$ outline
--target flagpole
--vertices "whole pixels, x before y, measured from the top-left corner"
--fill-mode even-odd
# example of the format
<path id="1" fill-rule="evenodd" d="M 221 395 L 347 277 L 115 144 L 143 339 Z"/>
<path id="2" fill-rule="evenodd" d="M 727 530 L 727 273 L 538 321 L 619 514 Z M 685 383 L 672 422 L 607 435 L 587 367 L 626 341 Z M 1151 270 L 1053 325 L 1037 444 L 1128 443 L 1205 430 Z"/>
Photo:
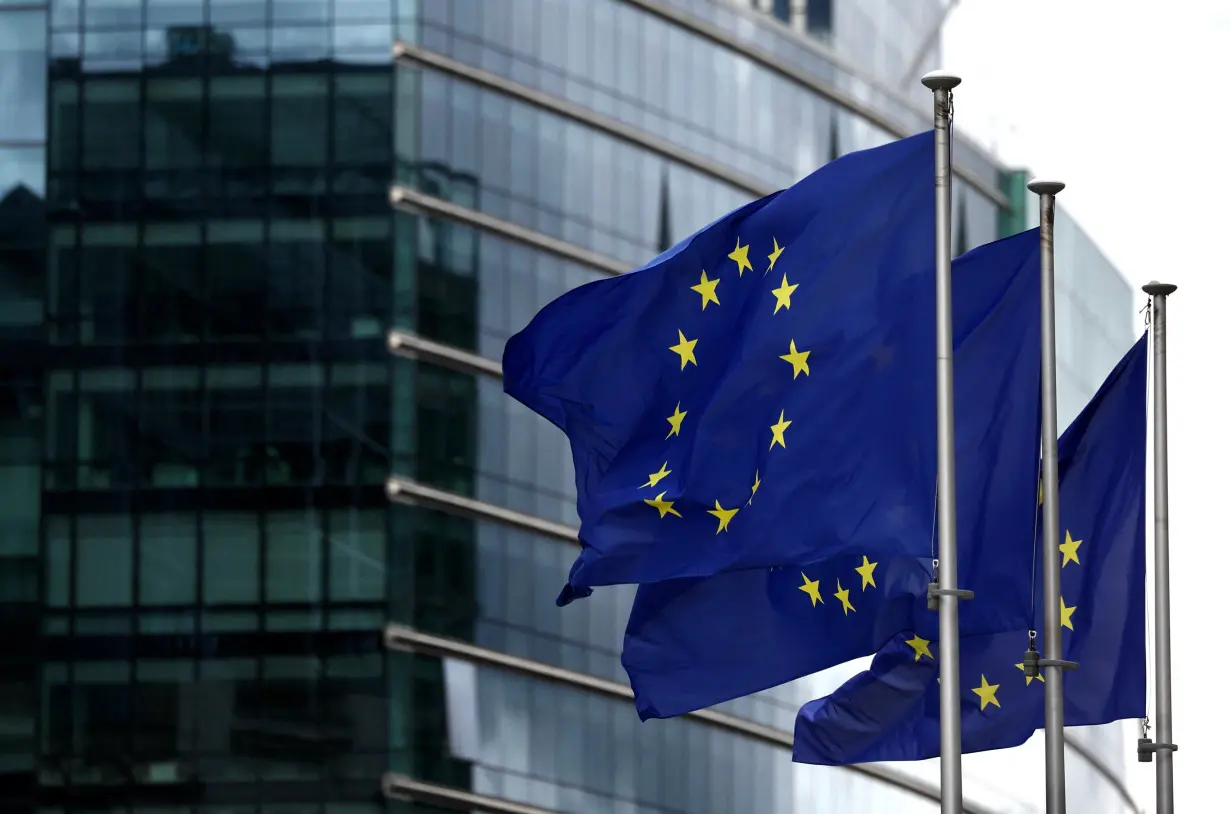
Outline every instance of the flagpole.
<path id="1" fill-rule="evenodd" d="M 954 380 L 951 305 L 951 145 L 952 91 L 962 79 L 945 71 L 933 71 L 922 77 L 922 84 L 933 92 L 934 119 L 936 233 L 936 303 L 937 463 L 938 585 L 933 583 L 928 598 L 930 605 L 938 605 L 939 618 L 941 814 L 961 814 L 963 809 L 958 604 L 959 599 L 972 597 L 972 593 L 958 589 L 955 482 Z"/>
<path id="2" fill-rule="evenodd" d="M 1157 753 L 1156 780 L 1156 814 L 1174 814 L 1173 753 L 1178 748 L 1173 744 L 1170 620 L 1168 483 L 1166 307 L 1168 296 L 1178 290 L 1175 285 L 1153 281 L 1142 288 L 1151 298 L 1151 327 L 1153 343 L 1153 364 L 1154 504 L 1155 696 L 1157 741 L 1147 744 L 1148 751 Z"/>
<path id="3" fill-rule="evenodd" d="M 1043 485 L 1042 525 L 1043 531 L 1043 658 L 1037 662 L 1044 670 L 1046 802 L 1046 814 L 1064 814 L 1066 810 L 1066 790 L 1064 756 L 1064 722 L 1063 669 L 1077 667 L 1075 663 L 1063 660 L 1060 608 L 1061 598 L 1060 583 L 1057 395 L 1054 284 L 1054 239 L 1055 197 L 1065 186 L 1062 182 L 1034 180 L 1027 187 L 1039 196 L 1041 267 L 1041 430 Z"/>

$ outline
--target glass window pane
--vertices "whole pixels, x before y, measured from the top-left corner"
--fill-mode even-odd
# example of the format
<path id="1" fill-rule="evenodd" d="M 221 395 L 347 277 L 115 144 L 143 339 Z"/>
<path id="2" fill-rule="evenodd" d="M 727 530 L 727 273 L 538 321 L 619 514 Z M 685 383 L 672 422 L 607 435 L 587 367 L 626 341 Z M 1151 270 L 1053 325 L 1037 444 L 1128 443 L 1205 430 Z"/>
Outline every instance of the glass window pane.
<path id="1" fill-rule="evenodd" d="M 184 513 L 172 515 L 146 515 L 141 518 L 139 544 L 139 566 L 140 604 L 145 605 L 166 605 L 193 604 L 196 599 L 196 575 L 197 515 Z"/>
<path id="2" fill-rule="evenodd" d="M 88 343 L 107 343 L 122 342 L 136 335 L 137 310 L 135 294 L 139 260 L 136 250 L 138 234 L 135 228 L 127 225 L 98 225 L 86 227 L 82 232 L 81 269 L 85 272 L 80 282 L 81 340 Z"/>
<path id="3" fill-rule="evenodd" d="M 273 221 L 270 227 L 270 244 L 267 250 L 268 266 L 266 301 L 264 319 L 271 335 L 282 337 L 315 338 L 320 336 L 324 302 L 324 285 L 327 254 L 324 223 L 320 221 L 288 221 Z"/>
<path id="4" fill-rule="evenodd" d="M 264 336 L 265 316 L 267 259 L 264 245 L 266 233 L 264 224 L 258 221 L 216 221 L 208 224 L 204 252 L 207 271 L 206 284 L 211 339 L 256 339 Z"/>
<path id="5" fill-rule="evenodd" d="M 146 226 L 143 250 L 142 296 L 143 332 L 146 339 L 168 342 L 198 342 L 205 334 L 206 313 L 203 306 L 204 284 L 201 263 L 201 228 L 195 224 L 155 224 Z"/>
<path id="6" fill-rule="evenodd" d="M 126 515 L 83 515 L 78 517 L 76 564 L 76 607 L 110 607 L 131 605 L 133 601 L 133 519 Z"/>
<path id="7" fill-rule="evenodd" d="M 318 602 L 322 597 L 322 550 L 323 534 L 318 513 L 310 510 L 296 512 L 278 512 L 268 514 L 266 520 L 267 551 L 266 566 L 266 599 L 270 602 Z"/>
<path id="8" fill-rule="evenodd" d="M 5 12 L 0 17 L 0 109 L 5 113 L 0 119 L 0 141 L 42 140 L 45 132 L 45 103 L 47 74 L 46 55 L 46 10 Z"/>
<path id="9" fill-rule="evenodd" d="M 149 170 L 198 168 L 202 160 L 201 148 L 204 136 L 203 82 L 197 78 L 149 78 L 146 89 L 145 120 L 146 163 Z"/>
<path id="10" fill-rule="evenodd" d="M 81 0 L 51 0 L 50 4 L 52 28 L 59 29 L 79 27 L 81 18 Z M 2 4 L 25 4 L 25 0 L 3 0 Z"/>
<path id="11" fill-rule="evenodd" d="M 228 168 L 264 167 L 267 162 L 267 140 L 264 123 L 266 119 L 266 82 L 264 76 L 212 77 L 209 84 L 209 151 L 208 160 L 211 165 Z"/>
<path id="12" fill-rule="evenodd" d="M 48 150 L 48 159 L 53 170 L 74 168 L 78 165 L 81 129 L 81 121 L 80 94 L 78 85 L 72 81 L 59 81 L 54 84 L 51 96 L 51 129 Z"/>
<path id="13" fill-rule="evenodd" d="M 378 336 L 388 319 L 392 270 L 391 217 L 383 217 L 333 220 L 332 251 L 326 304 L 330 314 L 330 333 L 335 337 L 362 338 Z"/>
<path id="14" fill-rule="evenodd" d="M 240 24 L 251 25 L 265 23 L 268 17 L 267 4 L 261 0 L 209 0 L 208 7 L 208 18 L 210 23 L 216 26 L 223 24 Z"/>
<path id="15" fill-rule="evenodd" d="M 139 84 L 137 80 L 92 80 L 86 82 L 84 86 L 83 125 L 83 166 L 87 169 L 124 169 L 138 167 L 140 138 Z"/>
<path id="16" fill-rule="evenodd" d="M 334 160 L 341 165 L 378 164 L 387 174 L 392 157 L 392 75 L 354 75 L 338 74 L 334 76 L 335 87 L 334 110 L 334 131 L 336 140 Z M 387 186 L 387 177 L 379 183 Z"/>
<path id="17" fill-rule="evenodd" d="M 275 166 L 298 167 L 316 167 L 325 165 L 328 149 L 328 79 L 322 75 L 281 75 L 272 77 L 272 111 L 271 158 Z"/>
<path id="18" fill-rule="evenodd" d="M 255 603 L 259 597 L 259 564 L 260 548 L 259 523 L 257 514 L 223 513 L 210 512 L 203 516 L 204 604 L 209 605 L 236 603 Z"/>
<path id="19" fill-rule="evenodd" d="M 44 532 L 46 543 L 46 602 L 50 607 L 61 608 L 67 607 L 70 599 L 71 577 L 71 525 L 68 517 L 51 516 L 44 519 Z"/>
<path id="20" fill-rule="evenodd" d="M 330 0 L 271 0 L 272 16 L 274 24 L 289 23 L 304 23 L 323 24 L 328 20 Z"/>
<path id="21" fill-rule="evenodd" d="M 207 388 L 203 399 L 207 425 L 204 482 L 206 486 L 256 486 L 263 482 L 268 449 L 265 444 L 263 393 L 261 389 L 261 369 L 254 366 L 228 366 L 207 371 Z"/>
<path id="22" fill-rule="evenodd" d="M 85 0 L 85 28 L 106 29 L 136 29 L 141 27 L 142 0 Z"/>
<path id="23" fill-rule="evenodd" d="M 205 0 L 150 0 L 146 4 L 146 15 L 145 24 L 148 29 L 160 30 L 176 26 L 201 26 L 205 20 Z"/>
<path id="24" fill-rule="evenodd" d="M 808 33 L 814 36 L 828 35 L 832 29 L 832 0 L 807 0 L 806 13 L 806 28 Z"/>
<path id="25" fill-rule="evenodd" d="M 385 595 L 385 572 L 387 540 L 385 512 L 379 511 L 335 511 L 330 518 L 330 559 L 329 563 L 330 599 L 338 601 L 382 600 Z"/>

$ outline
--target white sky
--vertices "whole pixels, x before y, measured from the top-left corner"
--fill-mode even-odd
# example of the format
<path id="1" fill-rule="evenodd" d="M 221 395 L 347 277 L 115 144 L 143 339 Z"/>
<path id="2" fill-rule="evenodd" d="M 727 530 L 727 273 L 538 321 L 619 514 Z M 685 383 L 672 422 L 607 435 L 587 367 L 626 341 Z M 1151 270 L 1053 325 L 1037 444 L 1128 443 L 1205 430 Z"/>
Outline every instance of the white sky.
<path id="1" fill-rule="evenodd" d="M 1169 434 L 1172 621 L 1175 740 L 1181 747 L 1175 762 L 1176 808 L 1181 811 L 1229 810 L 1230 772 L 1223 745 L 1230 732 L 1225 667 L 1230 605 L 1230 532 L 1223 522 L 1230 493 L 1230 421 L 1221 382 L 1228 367 L 1230 305 L 1226 246 L 1230 217 L 1230 0 L 1029 0 L 963 0 L 944 30 L 945 67 L 964 78 L 955 95 L 956 125 L 1009 161 L 1069 185 L 1058 198 L 1135 287 L 1155 278 L 1180 286 L 1169 302 Z M 1129 786 L 1146 811 L 1154 811 L 1153 764 L 1137 764 L 1132 754 L 1128 767 Z M 1021 783 L 1041 788 L 1043 773 L 1040 749 L 1019 756 Z"/>

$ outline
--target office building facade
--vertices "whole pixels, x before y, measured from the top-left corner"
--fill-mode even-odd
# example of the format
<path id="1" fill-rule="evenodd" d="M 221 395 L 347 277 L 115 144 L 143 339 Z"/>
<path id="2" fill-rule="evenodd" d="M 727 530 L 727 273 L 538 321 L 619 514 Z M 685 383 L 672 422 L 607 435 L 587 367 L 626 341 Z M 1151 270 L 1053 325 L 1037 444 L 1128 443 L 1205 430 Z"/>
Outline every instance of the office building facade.
<path id="1" fill-rule="evenodd" d="M 544 303 L 576 285 L 632 267 L 739 203 L 785 185 L 834 157 L 930 127 L 927 108 L 884 87 L 931 17 L 898 3 L 790 2 L 682 0 L 63 0 L 0 6 L 0 95 L 11 114 L 0 127 L 0 341 L 7 368 L 0 399 L 6 520 L 0 539 L 0 810 L 367 814 L 393 806 L 381 791 L 386 771 L 407 779 L 383 791 L 444 809 L 499 811 L 507 800 L 560 812 L 785 812 L 827 808 L 934 811 L 937 786 L 915 772 L 794 769 L 784 745 L 807 681 L 732 703 L 710 716 L 640 725 L 624 698 L 618 653 L 631 593 L 612 589 L 561 612 L 551 602 L 571 563 L 574 490 L 567 446 L 559 433 L 503 396 L 497 374 L 502 343 Z M 996 238 L 1017 210 L 1000 167 L 970 144 L 957 141 L 954 210 L 958 250 Z M 1023 811 L 1010 797 L 987 793 L 988 811 Z M 391 472 L 402 480 L 391 506 L 384 484 Z M 388 622 L 403 624 L 389 649 L 381 637 Z"/>

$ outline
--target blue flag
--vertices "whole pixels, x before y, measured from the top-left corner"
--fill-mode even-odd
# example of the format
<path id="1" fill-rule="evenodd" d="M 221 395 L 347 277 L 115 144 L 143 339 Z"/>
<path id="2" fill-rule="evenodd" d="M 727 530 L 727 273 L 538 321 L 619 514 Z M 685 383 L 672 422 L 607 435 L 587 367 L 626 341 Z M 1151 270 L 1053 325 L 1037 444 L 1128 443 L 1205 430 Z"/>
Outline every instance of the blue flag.
<path id="1" fill-rule="evenodd" d="M 599 585 L 700 577 L 733 570 L 812 562 L 838 554 L 929 557 L 935 470 L 933 134 L 927 133 L 834 161 L 788 189 L 746 205 L 696 233 L 639 271 L 579 287 L 546 306 L 504 349 L 505 391 L 564 430 L 571 441 L 577 484 L 582 552 L 558 601 L 561 605 Z"/>
<path id="2" fill-rule="evenodd" d="M 1124 358 L 1059 442 L 1062 579 L 1060 605 L 1064 658 L 1078 662 L 1081 668 L 1064 674 L 1065 725 L 1093 725 L 1144 715 L 1146 690 L 1144 552 L 1147 342 L 1143 336 Z M 912 634 L 900 634 L 875 657 L 870 669 L 851 679 L 831 695 L 804 705 L 796 719 L 794 761 L 824 765 L 933 758 L 940 754 L 937 643 Z M 1029 635 L 1027 629 L 991 635 L 962 637 L 960 648 L 963 752 L 974 752 L 1018 746 L 1044 725 L 1043 679 L 1025 677 L 1022 666 Z M 1042 627 L 1041 568 L 1035 577 L 1039 594 L 1035 625 Z"/>
<path id="3" fill-rule="evenodd" d="M 759 691 L 877 651 L 899 632 L 935 625 L 935 614 L 926 609 L 925 595 L 932 573 L 934 479 L 924 487 L 919 516 L 909 525 L 918 536 L 912 547 L 927 557 L 878 556 L 870 544 L 863 553 L 838 555 L 798 567 L 748 570 L 640 585 L 628 623 L 622 657 L 642 718 L 673 716 Z M 1040 301 L 1039 234 L 1034 230 L 975 249 L 953 263 L 954 348 L 960 585 L 975 591 L 976 602 L 962 604 L 961 624 L 967 634 L 1024 627 L 1030 617 L 1032 593 L 1019 577 L 1030 569 L 1033 555 L 1028 540 L 1014 549 L 1001 544 L 1032 525 L 1036 506 L 1039 431 Z"/>

